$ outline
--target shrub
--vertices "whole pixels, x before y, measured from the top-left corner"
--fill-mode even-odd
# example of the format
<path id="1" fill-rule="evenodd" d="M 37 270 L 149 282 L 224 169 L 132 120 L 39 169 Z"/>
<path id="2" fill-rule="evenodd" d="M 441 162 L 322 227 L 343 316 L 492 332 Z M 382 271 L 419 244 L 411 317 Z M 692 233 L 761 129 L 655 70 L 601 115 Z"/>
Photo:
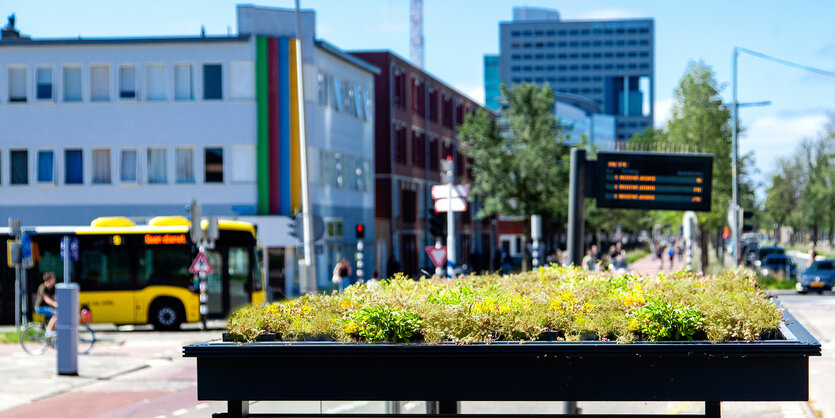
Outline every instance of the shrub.
<path id="1" fill-rule="evenodd" d="M 624 343 L 640 340 L 656 341 L 706 339 L 711 341 L 754 340 L 764 333 L 776 331 L 781 316 L 780 311 L 757 286 L 753 276 L 743 271 L 732 271 L 716 277 L 684 272 L 654 275 L 595 273 L 568 267 L 552 266 L 521 274 L 501 276 L 494 275 L 462 277 L 450 280 L 439 278 L 413 280 L 403 275 L 377 283 L 351 286 L 342 293 L 308 295 L 267 306 L 248 306 L 240 309 L 229 319 L 228 332 L 236 341 L 251 341 L 263 334 L 274 334 L 279 340 L 292 341 L 323 336 L 339 341 L 375 342 L 379 341 L 436 343 L 442 341 L 466 343 L 508 340 L 524 341 L 544 338 L 566 340 L 592 339 L 613 340 Z"/>

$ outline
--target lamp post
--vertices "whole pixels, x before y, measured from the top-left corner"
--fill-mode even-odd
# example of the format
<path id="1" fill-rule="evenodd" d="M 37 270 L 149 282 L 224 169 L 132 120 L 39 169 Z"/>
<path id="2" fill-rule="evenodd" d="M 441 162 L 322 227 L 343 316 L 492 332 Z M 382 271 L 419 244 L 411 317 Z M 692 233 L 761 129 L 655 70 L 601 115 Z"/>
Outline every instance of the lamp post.
<path id="1" fill-rule="evenodd" d="M 732 109 L 733 113 L 732 118 L 733 122 L 732 143 L 732 210 L 733 216 L 731 220 L 731 234 L 733 242 L 732 249 L 733 262 L 735 266 L 739 265 L 739 232 L 740 228 L 739 221 L 738 162 L 739 157 L 738 146 L 738 141 L 739 125 L 738 116 L 740 107 L 745 107 L 766 106 L 771 104 L 771 101 L 767 101 L 743 103 L 739 103 L 737 99 L 737 64 L 739 52 L 739 48 L 734 46 L 732 60 Z"/>
<path id="2" fill-rule="evenodd" d="M 771 56 L 752 50 L 735 46 L 733 50 L 732 59 L 733 123 L 733 160 L 732 164 L 733 186 L 732 207 L 734 216 L 731 223 L 732 231 L 734 264 L 738 264 L 739 227 L 738 213 L 738 183 L 737 178 L 738 148 L 738 107 L 759 106 L 767 105 L 771 102 L 739 103 L 737 100 L 737 61 L 739 53 L 743 53 L 782 65 L 821 75 L 831 77 L 835 77 L 835 72 L 828 71 L 799 64 L 789 61 Z"/>

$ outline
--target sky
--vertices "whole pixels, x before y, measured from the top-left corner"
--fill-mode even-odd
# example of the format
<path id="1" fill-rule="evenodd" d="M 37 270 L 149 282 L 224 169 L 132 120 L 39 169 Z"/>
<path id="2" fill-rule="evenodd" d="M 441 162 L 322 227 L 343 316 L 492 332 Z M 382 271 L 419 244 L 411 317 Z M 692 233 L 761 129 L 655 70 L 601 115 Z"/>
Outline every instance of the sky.
<path id="1" fill-rule="evenodd" d="M 649 0 L 636 1 L 600 0 L 568 1 L 424 0 L 425 69 L 478 101 L 484 102 L 483 55 L 498 53 L 498 22 L 511 20 L 513 6 L 549 7 L 559 11 L 563 20 L 650 18 L 655 19 L 655 126 L 662 127 L 667 120 L 677 85 L 690 60 L 702 60 L 714 70 L 726 101 L 731 102 L 731 58 L 734 45 L 813 67 L 835 72 L 835 1 L 713 0 L 689 1 Z M 234 0 L 216 0 L 6 0 L 0 1 L 0 19 L 15 12 L 19 31 L 35 38 L 51 38 L 198 35 L 203 25 L 209 35 L 237 34 Z M 766 182 L 779 157 L 790 156 L 802 138 L 815 137 L 822 129 L 830 112 L 835 111 L 835 78 L 815 75 L 742 54 L 738 63 L 739 102 L 771 101 L 770 106 L 741 108 L 740 119 L 744 132 L 740 138 L 740 153 L 754 152 L 760 174 L 756 179 Z M 409 53 L 409 0 L 300 0 L 302 8 L 317 11 L 317 36 L 345 50 L 390 50 L 408 59 Z M 294 8 L 294 0 L 263 0 L 253 4 L 268 7 Z"/>

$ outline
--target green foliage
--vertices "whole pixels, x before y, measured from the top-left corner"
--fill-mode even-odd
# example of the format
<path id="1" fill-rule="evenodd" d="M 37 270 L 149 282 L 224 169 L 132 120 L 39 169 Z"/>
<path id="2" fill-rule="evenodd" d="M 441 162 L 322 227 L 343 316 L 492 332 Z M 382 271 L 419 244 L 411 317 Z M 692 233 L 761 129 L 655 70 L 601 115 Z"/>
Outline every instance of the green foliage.
<path id="1" fill-rule="evenodd" d="M 3 331 L 5 332 L 0 332 L 0 343 L 15 343 L 19 342 L 20 338 L 20 333 L 15 331 Z"/>
<path id="2" fill-rule="evenodd" d="M 816 241 L 823 231 L 828 233 L 832 239 L 835 234 L 835 213 L 831 209 L 831 202 L 835 201 L 835 164 L 832 159 L 835 155 L 835 115 L 832 115 L 823 133 L 814 139 L 808 138 L 801 142 L 792 155 L 780 159 L 775 170 L 772 174 L 765 201 L 765 213 L 770 223 L 779 226 L 790 226 L 799 231 L 808 231 L 812 233 L 811 240 Z"/>
<path id="3" fill-rule="evenodd" d="M 550 266 L 523 274 L 475 276 L 451 280 L 439 278 L 412 280 L 402 275 L 382 282 L 351 286 L 342 294 L 312 295 L 267 306 L 250 306 L 241 308 L 229 319 L 228 332 L 236 341 L 251 341 L 263 334 L 275 334 L 279 340 L 293 341 L 323 336 L 339 341 L 441 342 L 450 341 L 461 343 L 538 340 L 544 335 L 562 340 L 599 339 L 626 343 L 643 339 L 656 340 L 704 338 L 714 341 L 741 339 L 755 340 L 764 332 L 776 330 L 780 319 L 780 311 L 755 284 L 754 277 L 743 271 L 730 272 L 720 277 L 711 277 L 682 272 L 669 275 L 646 276 L 635 274 L 594 273 L 568 267 Z"/>
<path id="4" fill-rule="evenodd" d="M 672 341 L 685 340 L 692 341 L 694 336 L 701 330 L 703 325 L 701 313 L 688 307 L 679 306 L 659 300 L 653 300 L 637 310 L 634 314 L 640 330 L 650 341 Z"/>
<path id="5" fill-rule="evenodd" d="M 396 342 L 409 342 L 419 336 L 421 323 L 419 316 L 407 311 L 385 306 L 368 306 L 350 313 L 346 328 L 348 334 L 369 342 L 387 341 Z"/>

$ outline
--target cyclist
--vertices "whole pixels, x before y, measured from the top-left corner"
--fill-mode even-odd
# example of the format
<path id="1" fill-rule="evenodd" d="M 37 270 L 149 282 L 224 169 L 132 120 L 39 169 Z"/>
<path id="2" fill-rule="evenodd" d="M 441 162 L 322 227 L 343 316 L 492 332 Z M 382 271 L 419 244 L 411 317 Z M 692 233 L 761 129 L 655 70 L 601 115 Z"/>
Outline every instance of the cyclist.
<path id="1" fill-rule="evenodd" d="M 47 272 L 43 274 L 43 283 L 38 287 L 36 296 L 35 309 L 36 313 L 44 316 L 49 320 L 46 330 L 48 336 L 55 334 L 55 329 L 57 316 L 55 314 L 57 307 L 57 302 L 55 298 L 55 289 L 56 277 L 53 272 Z"/>

